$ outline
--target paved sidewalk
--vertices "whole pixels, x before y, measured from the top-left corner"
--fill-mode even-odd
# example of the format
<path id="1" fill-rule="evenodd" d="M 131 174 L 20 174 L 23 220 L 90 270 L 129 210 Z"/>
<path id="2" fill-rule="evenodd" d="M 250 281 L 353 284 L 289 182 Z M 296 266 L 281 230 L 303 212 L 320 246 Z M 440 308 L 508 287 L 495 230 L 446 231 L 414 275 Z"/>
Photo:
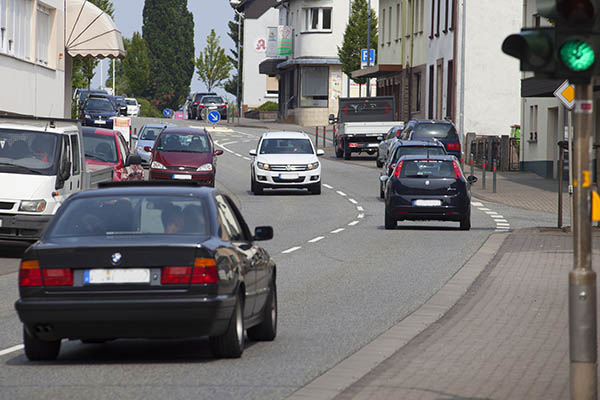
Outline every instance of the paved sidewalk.
<path id="1" fill-rule="evenodd" d="M 512 233 L 506 240 L 492 261 L 459 302 L 442 318 L 373 370 L 343 392 L 335 399 L 407 399 L 440 400 L 444 399 L 467 400 L 500 399 L 564 399 L 569 397 L 568 312 L 568 273 L 572 264 L 572 236 L 556 229 L 527 229 Z M 600 236 L 595 236 L 594 247 L 600 248 Z M 598 254 L 594 252 L 594 261 L 598 261 Z"/>

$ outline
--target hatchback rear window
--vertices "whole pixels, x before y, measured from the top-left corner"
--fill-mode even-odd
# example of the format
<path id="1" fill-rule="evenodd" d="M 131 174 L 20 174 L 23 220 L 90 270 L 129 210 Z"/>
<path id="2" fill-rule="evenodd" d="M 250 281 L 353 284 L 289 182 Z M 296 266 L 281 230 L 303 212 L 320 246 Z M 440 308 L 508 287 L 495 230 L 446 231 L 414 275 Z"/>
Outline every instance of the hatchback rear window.
<path id="1" fill-rule="evenodd" d="M 203 104 L 212 103 L 223 103 L 223 99 L 220 97 L 210 96 L 209 98 L 208 96 L 201 99 Z"/>
<path id="2" fill-rule="evenodd" d="M 401 157 L 410 155 L 423 156 L 427 157 L 437 155 L 445 155 L 447 154 L 444 148 L 440 146 L 431 147 L 425 146 L 401 146 L 396 149 L 393 160 L 396 161 Z"/>
<path id="3" fill-rule="evenodd" d="M 422 124 L 416 125 L 414 129 L 414 133 L 411 139 L 427 139 L 436 138 L 443 139 L 458 140 L 458 136 L 455 128 L 452 124 L 442 123 L 433 123 L 429 124 Z"/>
<path id="4" fill-rule="evenodd" d="M 455 178 L 454 166 L 452 161 L 432 160 L 403 160 L 400 173 L 400 177 L 409 178 Z"/>

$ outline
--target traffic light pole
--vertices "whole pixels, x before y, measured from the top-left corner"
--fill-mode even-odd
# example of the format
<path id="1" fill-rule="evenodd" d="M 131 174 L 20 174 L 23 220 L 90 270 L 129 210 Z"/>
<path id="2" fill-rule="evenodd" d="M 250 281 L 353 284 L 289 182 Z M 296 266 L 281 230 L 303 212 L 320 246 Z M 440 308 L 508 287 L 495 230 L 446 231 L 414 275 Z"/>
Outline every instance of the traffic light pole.
<path id="1" fill-rule="evenodd" d="M 593 86 L 589 83 L 576 85 L 575 90 L 574 137 L 573 149 L 574 173 L 574 207 L 572 224 L 574 245 L 574 269 L 569 272 L 569 332 L 570 354 L 570 391 L 572 400 L 597 400 L 596 288 L 596 275 L 592 268 L 592 254 L 590 201 L 592 178 L 592 165 L 591 160 L 593 137 L 593 111 L 592 104 Z"/>

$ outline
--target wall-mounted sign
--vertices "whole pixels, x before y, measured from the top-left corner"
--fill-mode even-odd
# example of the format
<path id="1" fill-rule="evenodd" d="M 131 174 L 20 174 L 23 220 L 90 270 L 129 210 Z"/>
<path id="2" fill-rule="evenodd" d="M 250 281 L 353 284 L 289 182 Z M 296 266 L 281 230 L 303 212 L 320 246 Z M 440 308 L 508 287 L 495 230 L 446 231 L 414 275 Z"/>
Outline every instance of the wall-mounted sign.
<path id="1" fill-rule="evenodd" d="M 278 28 L 278 41 L 277 56 L 287 56 L 291 57 L 293 54 L 293 30 L 290 26 L 286 26 L 280 25 Z"/>

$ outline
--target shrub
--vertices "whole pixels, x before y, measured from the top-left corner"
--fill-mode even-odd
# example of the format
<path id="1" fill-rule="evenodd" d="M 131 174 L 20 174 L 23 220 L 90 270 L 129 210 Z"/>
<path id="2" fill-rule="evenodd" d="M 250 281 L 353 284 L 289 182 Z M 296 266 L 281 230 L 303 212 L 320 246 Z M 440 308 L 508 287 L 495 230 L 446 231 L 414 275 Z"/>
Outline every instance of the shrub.
<path id="1" fill-rule="evenodd" d="M 163 116 L 161 112 L 146 99 L 142 98 L 137 98 L 137 100 L 140 105 L 140 116 L 143 117 L 158 118 L 162 118 Z"/>
<path id="2" fill-rule="evenodd" d="M 278 110 L 278 103 L 272 101 L 268 101 L 266 102 L 260 106 L 258 108 L 259 111 L 273 111 L 277 112 Z"/>

